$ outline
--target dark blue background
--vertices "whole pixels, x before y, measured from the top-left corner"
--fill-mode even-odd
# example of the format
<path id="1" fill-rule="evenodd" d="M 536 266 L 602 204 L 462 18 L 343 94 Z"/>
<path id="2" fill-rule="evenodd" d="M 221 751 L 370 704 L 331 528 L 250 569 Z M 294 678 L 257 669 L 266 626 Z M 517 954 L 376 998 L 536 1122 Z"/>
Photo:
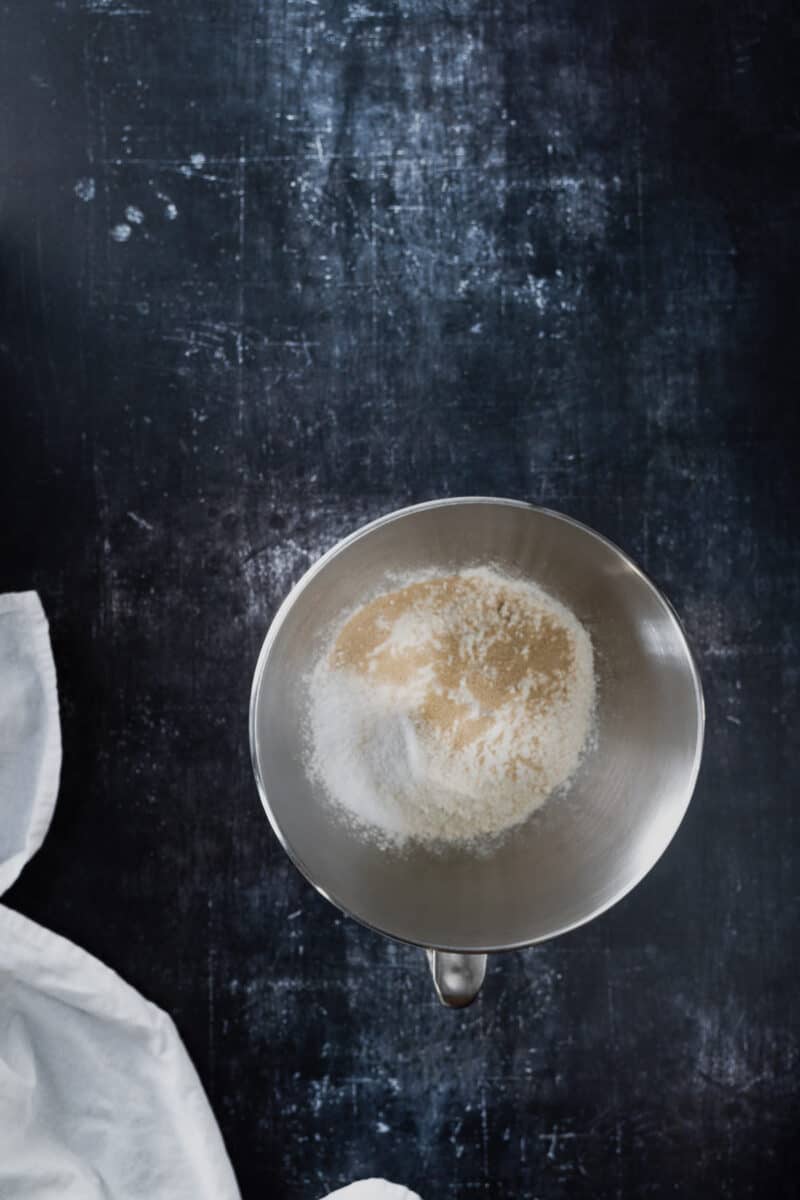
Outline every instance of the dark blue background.
<path id="1" fill-rule="evenodd" d="M 11 904 L 95 953 L 176 1018 L 219 1119 L 245 1196 L 311 1200 L 351 1178 L 377 1172 L 438 1197 L 538 1198 L 792 1195 L 797 1177 L 798 1026 L 789 937 L 796 924 L 798 600 L 797 512 L 798 38 L 788 5 L 723 2 L 319 0 L 29 0 L 0 5 L 1 146 L 0 245 L 3 537 L 0 585 L 39 588 L 51 621 L 66 747 L 60 800 L 49 839 L 10 896 Z M 683 615 L 705 679 L 709 719 L 705 761 L 694 802 L 673 846 L 645 882 L 608 915 L 554 943 L 493 960 L 482 997 L 462 1015 L 438 1008 L 420 952 L 390 944 L 340 917 L 290 867 L 264 821 L 247 762 L 246 713 L 251 669 L 269 619 L 294 579 L 333 541 L 365 520 L 417 499 L 481 492 L 548 504 L 595 526 L 638 559 Z"/>

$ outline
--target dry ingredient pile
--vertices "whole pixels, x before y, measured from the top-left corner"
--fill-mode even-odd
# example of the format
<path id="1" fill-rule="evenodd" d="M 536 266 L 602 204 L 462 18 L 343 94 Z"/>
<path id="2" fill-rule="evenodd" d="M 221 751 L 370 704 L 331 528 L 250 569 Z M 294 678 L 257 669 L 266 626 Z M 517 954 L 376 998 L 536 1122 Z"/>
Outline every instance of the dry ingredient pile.
<path id="1" fill-rule="evenodd" d="M 399 845 L 411 841 L 467 843 L 496 836 L 523 821 L 575 772 L 591 726 L 595 688 L 591 639 L 571 611 L 534 585 L 509 578 L 483 566 L 456 574 L 414 578 L 358 607 L 337 630 L 309 679 L 308 749 L 310 773 L 359 831 L 384 843 Z"/>

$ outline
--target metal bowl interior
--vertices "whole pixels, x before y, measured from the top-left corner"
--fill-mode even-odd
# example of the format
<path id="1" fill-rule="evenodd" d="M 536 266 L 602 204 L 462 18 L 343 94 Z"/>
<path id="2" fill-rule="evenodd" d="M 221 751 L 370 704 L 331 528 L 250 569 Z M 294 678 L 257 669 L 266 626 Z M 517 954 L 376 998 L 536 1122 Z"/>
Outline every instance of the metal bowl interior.
<path id="1" fill-rule="evenodd" d="M 704 723 L 702 693 L 694 662 L 679 623 L 667 601 L 619 549 L 589 529 L 559 514 L 516 502 L 477 498 L 434 502 L 393 513 L 344 540 L 309 570 L 279 610 L 262 648 L 253 684 L 250 719 L 253 762 L 262 801 L 277 836 L 296 865 L 319 891 L 347 913 L 391 937 L 429 947 L 466 951 L 491 951 L 530 944 L 565 931 L 598 915 L 628 892 L 656 862 L 672 838 L 691 799 L 701 756 Z M 485 562 L 537 583 L 572 609 L 593 638 L 598 689 L 596 741 L 570 784 L 489 853 L 434 852 L 418 847 L 398 854 L 355 836 L 305 773 L 303 751 L 305 679 L 332 628 L 348 610 L 385 587 L 387 573 L 435 568 L 445 572 Z"/>

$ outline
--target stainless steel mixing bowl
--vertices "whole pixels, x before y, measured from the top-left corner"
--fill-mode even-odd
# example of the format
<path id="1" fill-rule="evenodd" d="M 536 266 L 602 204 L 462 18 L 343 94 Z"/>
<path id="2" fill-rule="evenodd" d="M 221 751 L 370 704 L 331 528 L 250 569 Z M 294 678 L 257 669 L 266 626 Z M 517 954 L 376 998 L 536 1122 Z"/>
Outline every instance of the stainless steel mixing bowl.
<path id="1" fill-rule="evenodd" d="M 254 771 L 265 811 L 285 851 L 316 889 L 346 913 L 387 936 L 427 948 L 438 993 L 444 1002 L 458 1007 L 472 1000 L 483 978 L 486 952 L 522 947 L 565 932 L 597 916 L 623 897 L 650 870 L 675 834 L 693 792 L 702 753 L 704 710 L 700 678 L 678 619 L 667 601 L 623 552 L 592 530 L 558 513 L 503 499 L 467 498 L 430 502 L 389 514 L 344 539 L 310 568 L 281 606 L 267 634 L 256 667 L 251 696 L 250 735 Z M 444 854 L 418 846 L 400 855 L 355 836 L 307 774 L 303 762 L 304 680 L 338 618 L 385 585 L 387 572 L 435 569 L 446 572 L 477 564 L 492 564 L 516 576 L 532 579 L 570 608 L 592 635 L 598 688 L 596 741 L 564 794 L 558 794 L 489 854 L 455 850 Z"/>

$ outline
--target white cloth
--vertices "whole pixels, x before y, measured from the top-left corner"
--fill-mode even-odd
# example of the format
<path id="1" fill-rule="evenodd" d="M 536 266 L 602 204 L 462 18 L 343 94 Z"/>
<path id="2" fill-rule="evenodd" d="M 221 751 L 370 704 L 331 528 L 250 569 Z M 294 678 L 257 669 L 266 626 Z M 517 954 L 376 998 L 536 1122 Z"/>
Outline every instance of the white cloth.
<path id="1" fill-rule="evenodd" d="M 66 1200 L 123 1200 L 165 1196 L 177 1200 L 234 1200 L 240 1196 L 221 1138 L 200 1083 L 170 1018 L 93 957 L 6 907 L 0 907 L 0 1196 L 5 1200 L 58 1197 Z"/>
<path id="2" fill-rule="evenodd" d="M 95 958 L 0 904 L 0 1198 L 8 1200 L 238 1200 L 239 1192 L 221 1137 L 201 1085 L 171 1020 Z M 0 893 L 5 891 L 40 844 L 49 825 L 57 791 L 61 752 L 56 682 L 46 620 L 36 593 L 0 596 Z"/>
<path id="3" fill-rule="evenodd" d="M 390 1183 L 378 1178 L 371 1178 L 355 1182 L 343 1188 L 330 1193 L 324 1200 L 420 1200 L 417 1194 L 412 1192 L 403 1186 Z"/>
<path id="4" fill-rule="evenodd" d="M 239 1192 L 219 1131 L 198 1078 L 170 1018 L 92 956 L 7 907 L 0 904 L 0 1200 L 239 1200 Z M 45 615 L 36 592 L 0 595 L 0 896 L 6 891 L 44 839 L 55 806 L 61 759 L 61 747 L 56 678 Z M 405 1188 L 370 1178 L 330 1194 L 331 1200 L 420 1200 Z"/>
<path id="5" fill-rule="evenodd" d="M 47 622 L 37 593 L 0 594 L 0 896 L 7 890 L 39 847 L 49 826 L 56 799 L 61 761 L 61 744 L 56 679 L 49 639 Z"/>

